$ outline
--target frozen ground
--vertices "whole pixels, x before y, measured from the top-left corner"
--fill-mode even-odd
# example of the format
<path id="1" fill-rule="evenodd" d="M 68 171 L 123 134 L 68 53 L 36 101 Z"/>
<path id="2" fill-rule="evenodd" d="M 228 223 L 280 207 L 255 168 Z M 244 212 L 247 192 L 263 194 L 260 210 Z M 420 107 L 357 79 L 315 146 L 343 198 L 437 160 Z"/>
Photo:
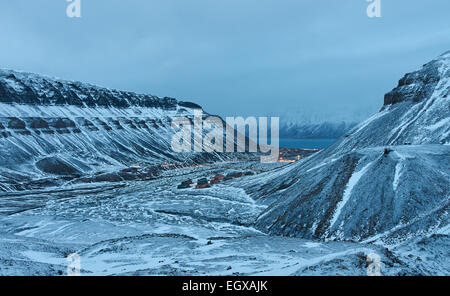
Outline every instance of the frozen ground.
<path id="1" fill-rule="evenodd" d="M 0 198 L 0 275 L 65 275 L 68 262 L 65 258 L 72 253 L 80 254 L 82 275 L 321 275 L 365 275 L 368 264 L 366 260 L 368 254 L 375 253 L 382 257 L 383 274 L 430 274 L 430 264 L 424 262 L 430 254 L 421 250 L 419 243 L 406 247 L 395 253 L 380 245 L 345 242 L 317 242 L 295 238 L 267 236 L 252 227 L 256 217 L 267 207 L 250 198 L 238 185 L 244 183 L 246 178 L 224 182 L 209 189 L 199 190 L 191 189 L 179 190 L 175 187 L 182 181 L 188 178 L 209 177 L 217 173 L 238 169 L 252 170 L 257 173 L 268 169 L 254 163 L 226 163 L 217 166 L 170 170 L 160 180 L 112 184 L 99 184 L 81 187 L 68 187 L 56 191 L 19 193 L 5 193 Z M 448 257 L 444 240 L 443 254 L 433 254 L 433 258 Z M 434 273 L 448 274 L 447 270 L 435 268 Z M 439 244 L 439 239 L 428 238 L 434 242 Z"/>

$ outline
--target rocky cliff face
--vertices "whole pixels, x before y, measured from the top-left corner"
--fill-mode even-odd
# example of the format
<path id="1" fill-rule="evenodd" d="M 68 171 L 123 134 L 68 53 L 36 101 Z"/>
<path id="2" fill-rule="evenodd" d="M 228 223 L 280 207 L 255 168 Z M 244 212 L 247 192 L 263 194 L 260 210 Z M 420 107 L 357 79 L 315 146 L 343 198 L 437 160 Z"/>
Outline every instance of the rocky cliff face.
<path id="1" fill-rule="evenodd" d="M 294 165 L 254 180 L 246 190 L 256 199 L 271 206 L 256 221 L 257 228 L 270 234 L 325 239 L 378 240 L 393 243 L 419 235 L 434 233 L 447 233 L 449 224 L 450 170 L 450 101 L 448 97 L 450 90 L 450 51 L 427 64 L 422 69 L 407 75 L 401 80 L 398 87 L 386 95 L 385 104 L 379 112 L 350 131 L 328 149 Z"/>
<path id="2" fill-rule="evenodd" d="M 194 109 L 201 107 L 191 102 L 179 102 L 172 98 L 160 98 L 153 96 L 108 89 L 78 82 L 65 81 L 28 73 L 0 70 L 0 190 L 17 190 L 38 188 L 43 184 L 60 185 L 54 178 L 72 179 L 87 175 L 95 175 L 123 169 L 132 166 L 150 166 L 165 163 L 195 163 L 225 159 L 237 156 L 214 153 L 174 153 L 171 148 L 171 140 L 175 130 L 171 128 L 172 119 L 177 116 L 192 117 Z M 127 175 L 109 175 L 95 179 L 118 181 L 133 178 Z"/>
<path id="3" fill-rule="evenodd" d="M 186 103 L 179 103 L 175 99 L 166 97 L 162 98 L 154 96 L 130 92 L 107 89 L 84 83 L 71 81 L 65 81 L 34 74 L 18 72 L 6 70 L 0 70 L 0 103 L 17 104 L 42 105 L 44 106 L 53 105 L 59 106 L 68 105 L 80 107 L 99 108 L 120 108 L 137 107 L 156 108 L 164 110 L 174 110 L 180 105 L 186 105 Z"/>
<path id="4" fill-rule="evenodd" d="M 441 80 L 446 78 L 441 76 L 441 71 L 442 63 L 446 56 L 450 54 L 450 51 L 441 56 L 440 58 L 424 65 L 423 68 L 415 72 L 406 74 L 398 83 L 398 87 L 385 95 L 384 105 L 389 105 L 407 101 L 419 102 L 430 97 Z"/>

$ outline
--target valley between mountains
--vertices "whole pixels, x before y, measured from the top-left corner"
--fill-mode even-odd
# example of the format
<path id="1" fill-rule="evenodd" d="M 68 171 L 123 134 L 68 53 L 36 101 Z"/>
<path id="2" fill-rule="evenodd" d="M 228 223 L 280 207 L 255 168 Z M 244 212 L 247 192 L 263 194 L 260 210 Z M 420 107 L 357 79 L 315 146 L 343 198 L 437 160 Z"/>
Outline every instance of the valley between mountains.
<path id="1" fill-rule="evenodd" d="M 397 87 L 386 95 L 378 113 L 352 128 L 330 147 L 295 163 L 262 164 L 256 156 L 246 153 L 225 154 L 217 153 L 179 154 L 171 152 L 170 141 L 173 134 L 170 124 L 174 116 L 191 116 L 193 110 L 201 106 L 192 103 L 107 89 L 78 82 L 63 81 L 34 74 L 0 70 L 0 275 L 65 275 L 67 271 L 67 255 L 74 253 L 80 255 L 82 275 L 367 275 L 371 253 L 380 256 L 382 275 L 449 275 L 450 119 L 450 51 L 401 78 Z M 209 179 L 218 175 L 233 176 L 204 189 L 178 188 L 179 184 L 187 180 Z"/>

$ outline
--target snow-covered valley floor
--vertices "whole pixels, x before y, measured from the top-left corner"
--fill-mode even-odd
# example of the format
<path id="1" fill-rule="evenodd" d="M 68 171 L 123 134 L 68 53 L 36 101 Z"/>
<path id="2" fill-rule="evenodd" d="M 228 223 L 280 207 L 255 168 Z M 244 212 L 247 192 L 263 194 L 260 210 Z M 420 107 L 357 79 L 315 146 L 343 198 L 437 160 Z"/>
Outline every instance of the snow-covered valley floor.
<path id="1" fill-rule="evenodd" d="M 259 171 L 258 164 L 236 163 L 194 168 L 169 170 L 158 180 L 140 182 L 93 184 L 36 192 L 4 193 L 0 196 L 0 275 L 65 275 L 68 263 L 67 256 L 75 252 L 80 256 L 82 275 L 367 275 L 367 255 L 373 253 L 382 257 L 382 274 L 448 274 L 446 259 L 446 238 L 439 254 L 425 252 L 415 244 L 389 250 L 380 245 L 349 242 L 317 242 L 294 238 L 268 236 L 252 227 L 254 220 L 267 206 L 256 203 L 237 185 L 245 181 L 245 177 L 238 181 L 230 180 L 204 190 L 188 189 L 180 190 L 176 187 L 181 181 L 211 176 L 234 169 Z"/>

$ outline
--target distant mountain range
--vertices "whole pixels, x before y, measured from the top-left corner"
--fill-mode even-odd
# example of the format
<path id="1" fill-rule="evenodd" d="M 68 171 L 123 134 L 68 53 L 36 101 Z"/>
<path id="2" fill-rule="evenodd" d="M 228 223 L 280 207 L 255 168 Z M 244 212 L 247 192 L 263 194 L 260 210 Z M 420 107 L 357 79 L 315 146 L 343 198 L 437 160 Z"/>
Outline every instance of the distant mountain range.
<path id="1" fill-rule="evenodd" d="M 339 138 L 352 128 L 356 126 L 359 123 L 355 121 L 350 122 L 342 121 L 338 122 L 328 121 L 324 121 L 319 123 L 299 123 L 301 122 L 294 123 L 281 123 L 280 130 L 280 137 L 283 138 L 306 139 L 335 139 Z"/>

